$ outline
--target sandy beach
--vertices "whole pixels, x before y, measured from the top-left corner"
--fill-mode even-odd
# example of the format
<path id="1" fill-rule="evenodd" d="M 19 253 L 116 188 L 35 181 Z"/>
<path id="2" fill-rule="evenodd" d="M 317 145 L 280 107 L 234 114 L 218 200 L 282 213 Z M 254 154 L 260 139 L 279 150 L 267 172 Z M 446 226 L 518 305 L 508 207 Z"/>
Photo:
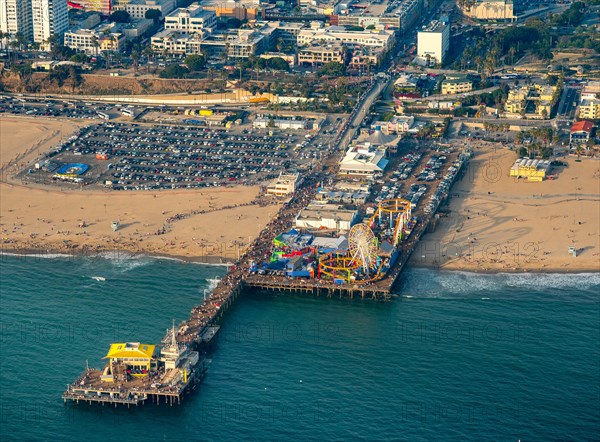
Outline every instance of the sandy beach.
<path id="1" fill-rule="evenodd" d="M 279 202 L 272 202 L 266 207 L 254 202 L 260 191 L 258 186 L 251 187 L 241 186 L 196 190 L 173 190 L 153 192 L 130 192 L 83 190 L 68 190 L 34 187 L 11 181 L 10 176 L 17 166 L 11 165 L 5 169 L 0 187 L 0 246 L 3 251 L 21 251 L 31 253 L 59 252 L 66 253 L 95 253 L 100 251 L 117 250 L 177 257 L 201 261 L 224 257 L 234 260 L 267 223 L 279 208 Z M 75 123 L 42 119 L 26 119 L 11 117 L 0 119 L 0 160 L 4 163 L 11 162 L 26 163 L 34 160 L 38 154 L 50 148 L 67 136 L 79 126 Z M 111 223 L 117 219 L 121 226 L 116 232 L 112 232 Z"/>
<path id="2" fill-rule="evenodd" d="M 557 179 L 534 183 L 509 177 L 509 171 L 516 157 L 514 152 L 503 149 L 487 148 L 475 151 L 465 176 L 452 187 L 447 216 L 441 215 L 435 231 L 425 235 L 411 258 L 411 264 L 419 266 L 429 266 L 443 269 L 487 272 L 573 272 L 600 271 L 600 226 L 598 220 L 600 213 L 600 160 L 585 158 L 579 163 L 574 156 L 566 160 L 568 167 L 555 168 L 550 174 L 557 174 Z M 577 258 L 568 253 L 569 247 L 577 248 Z"/>

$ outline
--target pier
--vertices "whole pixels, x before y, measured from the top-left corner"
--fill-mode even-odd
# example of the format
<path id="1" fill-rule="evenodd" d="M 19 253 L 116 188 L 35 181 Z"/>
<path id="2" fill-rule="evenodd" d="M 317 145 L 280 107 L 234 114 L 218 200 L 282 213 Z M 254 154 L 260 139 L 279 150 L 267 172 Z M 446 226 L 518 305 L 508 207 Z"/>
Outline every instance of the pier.
<path id="1" fill-rule="evenodd" d="M 369 281 L 359 281 L 342 284 L 327 280 L 258 275 L 250 271 L 251 263 L 259 261 L 270 255 L 274 238 L 292 225 L 299 211 L 312 200 L 317 192 L 317 184 L 329 177 L 336 168 L 338 152 L 334 150 L 305 177 L 292 196 L 263 230 L 202 303 L 192 308 L 188 319 L 168 329 L 162 341 L 160 355 L 146 361 L 148 369 L 140 372 L 137 366 L 139 358 L 126 358 L 127 351 L 144 348 L 144 344 L 136 343 L 113 344 L 124 348 L 115 356 L 107 353 L 109 364 L 102 370 L 87 368 L 67 389 L 62 396 L 65 402 L 136 406 L 147 403 L 179 405 L 186 394 L 193 390 L 202 379 L 207 369 L 206 350 L 217 335 L 223 316 L 244 290 L 251 289 L 312 296 L 357 298 L 387 301 L 391 298 L 393 288 L 423 234 L 428 228 L 439 206 L 447 196 L 439 200 L 431 212 L 417 211 L 418 220 L 407 237 L 398 243 L 398 258 L 380 279 Z M 381 90 L 381 84 L 375 84 L 362 105 L 368 106 L 374 90 Z M 349 124 L 338 138 L 340 144 L 353 128 Z M 355 123 L 361 119 L 356 111 L 350 121 Z"/>

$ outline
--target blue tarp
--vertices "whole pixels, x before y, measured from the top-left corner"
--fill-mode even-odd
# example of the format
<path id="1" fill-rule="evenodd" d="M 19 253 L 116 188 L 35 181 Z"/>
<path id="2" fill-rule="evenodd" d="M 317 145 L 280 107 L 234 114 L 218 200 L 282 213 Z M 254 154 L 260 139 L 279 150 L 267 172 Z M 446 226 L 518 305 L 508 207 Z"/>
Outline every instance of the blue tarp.
<path id="1" fill-rule="evenodd" d="M 287 274 L 291 277 L 310 277 L 311 275 L 309 271 L 305 270 L 299 270 L 291 272 L 290 272 Z"/>
<path id="2" fill-rule="evenodd" d="M 58 169 L 57 173 L 63 175 L 81 175 L 85 173 L 89 168 L 88 164 L 78 163 L 69 163 L 62 166 Z"/>

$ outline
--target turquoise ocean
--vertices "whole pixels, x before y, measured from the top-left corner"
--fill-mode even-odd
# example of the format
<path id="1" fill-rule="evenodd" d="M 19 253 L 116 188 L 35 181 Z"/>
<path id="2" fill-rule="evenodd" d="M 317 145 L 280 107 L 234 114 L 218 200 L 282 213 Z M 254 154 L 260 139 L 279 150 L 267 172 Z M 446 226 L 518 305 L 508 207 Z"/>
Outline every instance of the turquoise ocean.
<path id="1" fill-rule="evenodd" d="M 600 274 L 562 275 L 556 274 L 488 275 L 418 269 L 406 270 L 391 303 L 284 295 L 246 292 L 227 315 L 204 382 L 179 407 L 149 404 L 138 408 L 64 405 L 60 395 L 87 365 L 101 367 L 110 342 L 122 341 L 158 342 L 173 319 L 179 322 L 226 271 L 223 267 L 120 254 L 93 258 L 61 256 L 34 257 L 0 256 L 0 441 L 162 441 L 243 440 L 577 441 L 600 440 Z"/>

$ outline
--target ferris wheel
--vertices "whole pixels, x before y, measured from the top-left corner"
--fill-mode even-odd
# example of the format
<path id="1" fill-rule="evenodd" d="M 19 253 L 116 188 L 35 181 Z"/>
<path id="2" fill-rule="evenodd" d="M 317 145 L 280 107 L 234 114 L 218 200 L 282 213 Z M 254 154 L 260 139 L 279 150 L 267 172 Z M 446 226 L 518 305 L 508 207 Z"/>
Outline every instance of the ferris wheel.
<path id="1" fill-rule="evenodd" d="M 349 248 L 350 256 L 356 261 L 360 262 L 365 272 L 368 274 L 370 269 L 375 268 L 377 260 L 377 256 L 378 246 L 376 237 L 370 227 L 365 224 L 361 223 L 355 225 L 350 229 L 349 236 Z"/>

